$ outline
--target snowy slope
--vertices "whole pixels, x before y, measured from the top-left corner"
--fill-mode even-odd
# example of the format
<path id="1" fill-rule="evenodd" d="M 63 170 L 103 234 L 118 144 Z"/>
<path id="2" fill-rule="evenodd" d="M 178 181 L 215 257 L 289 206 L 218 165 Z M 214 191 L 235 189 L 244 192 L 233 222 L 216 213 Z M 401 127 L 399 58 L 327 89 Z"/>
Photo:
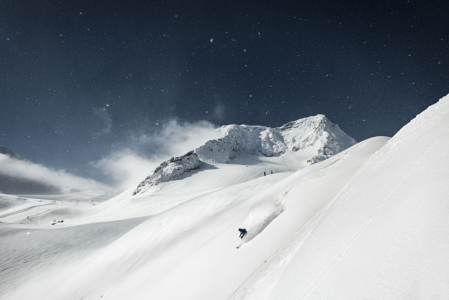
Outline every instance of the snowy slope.
<path id="1" fill-rule="evenodd" d="M 448 224 L 449 212 L 449 151 L 449 97 L 447 96 L 421 114 L 397 133 L 380 151 L 370 158 L 346 188 L 318 215 L 272 258 L 240 290 L 235 299 L 449 299 L 449 228 Z"/>
<path id="2" fill-rule="evenodd" d="M 388 138 L 375 138 L 361 143 L 327 160 L 295 172 L 289 171 L 280 157 L 242 155 L 230 164 L 217 164 L 205 170 L 196 170 L 188 177 L 153 186 L 145 193 L 132 196 L 132 190 L 96 207 L 99 211 L 85 217 L 66 221 L 65 226 L 73 226 L 80 222 L 90 226 L 102 221 L 110 221 L 133 216 L 151 215 L 150 218 L 99 250 L 86 250 L 84 257 L 77 256 L 73 260 L 55 246 L 56 261 L 49 260 L 34 268 L 32 279 L 4 283 L 4 299 L 80 299 L 132 299 L 144 296 L 149 299 L 227 299 L 258 269 L 274 254 L 345 186 L 354 173 L 368 158 L 371 154 L 385 144 Z M 249 230 L 241 249 L 235 249 L 240 243 L 237 230 L 240 226 Z M 24 267 L 11 274 L 11 278 L 19 278 L 21 273 L 27 274 L 28 270 Z M 81 239 L 75 231 L 62 238 L 59 234 L 59 239 Z M 262 170 L 276 170 L 274 175 L 262 176 Z M 62 265 L 60 261 L 64 257 L 68 257 Z"/>
<path id="3" fill-rule="evenodd" d="M 35 214 L 38 225 L 24 224 L 22 213 L 0 217 L 0 229 L 0 256 L 7 259 L 0 260 L 0 299 L 301 299 L 448 299 L 449 249 L 448 204 L 449 98 L 445 98 L 404 127 L 394 138 L 378 137 L 361 142 L 323 161 L 310 165 L 306 161 L 317 154 L 325 141 L 329 151 L 343 143 L 336 134 L 316 134 L 317 138 L 293 139 L 292 132 L 301 122 L 266 131 L 254 129 L 261 143 L 254 143 L 252 150 L 229 147 L 232 158 L 225 164 L 204 160 L 199 168 L 193 168 L 177 177 L 146 186 L 144 191 L 133 195 L 133 188 L 106 202 L 76 211 L 64 203 L 66 211 L 75 213 L 55 230 L 49 223 L 61 210 Z M 22 241 L 34 231 L 50 245 L 48 254 L 28 250 Z M 242 241 L 238 236 L 240 227 L 248 228 L 248 234 Z M 273 149 L 274 155 L 259 152 L 263 149 Z M 183 158 L 197 156 L 201 160 L 200 150 Z M 274 171 L 273 175 L 263 176 L 263 171 Z M 29 241 L 35 246 L 39 239 L 33 237 Z M 81 246 L 67 249 L 78 240 Z M 176 164 L 168 167 L 179 172 Z M 58 240 L 51 240 L 52 230 Z M 158 176 L 166 176 L 161 168 Z"/>

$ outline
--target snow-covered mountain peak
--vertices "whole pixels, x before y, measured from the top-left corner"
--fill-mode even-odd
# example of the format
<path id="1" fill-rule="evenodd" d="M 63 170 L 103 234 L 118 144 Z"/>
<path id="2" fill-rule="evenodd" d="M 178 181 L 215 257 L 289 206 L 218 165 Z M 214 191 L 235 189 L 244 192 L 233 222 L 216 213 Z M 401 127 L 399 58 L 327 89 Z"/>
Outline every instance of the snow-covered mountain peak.
<path id="1" fill-rule="evenodd" d="M 282 131 L 287 130 L 293 128 L 304 127 L 317 126 L 323 123 L 330 123 L 330 122 L 325 115 L 319 114 L 318 115 L 304 118 L 289 122 L 280 127 L 277 128 Z"/>
<path id="2" fill-rule="evenodd" d="M 290 122 L 280 127 L 274 128 L 262 126 L 236 125 L 230 125 L 224 126 L 219 130 L 223 133 L 223 138 L 209 141 L 204 145 L 195 150 L 201 160 L 213 163 L 229 163 L 238 153 L 257 154 L 261 154 L 267 157 L 279 156 L 289 152 L 308 151 L 311 155 L 307 159 L 309 164 L 321 161 L 355 144 L 357 142 L 345 133 L 336 125 L 331 122 L 323 115 L 318 115 Z"/>
<path id="3" fill-rule="evenodd" d="M 296 121 L 290 122 L 278 128 L 277 128 L 282 135 L 286 143 L 291 151 L 295 152 L 312 148 L 319 152 L 307 161 L 311 164 L 321 161 L 334 155 L 355 144 L 356 141 L 341 130 L 338 125 L 334 124 L 323 115 L 319 114 L 311 117 L 300 119 Z"/>
<path id="4" fill-rule="evenodd" d="M 295 168 L 312 164 L 326 159 L 354 145 L 356 141 L 345 133 L 336 125 L 331 122 L 322 114 L 290 122 L 280 127 L 274 128 L 263 126 L 239 125 L 234 124 L 223 126 L 218 129 L 222 134 L 222 138 L 211 140 L 198 148 L 181 157 L 171 159 L 163 163 L 157 168 L 143 181 L 139 184 L 134 194 L 142 192 L 148 187 L 162 182 L 169 181 L 199 167 L 201 162 L 212 163 L 229 163 L 240 154 L 261 155 L 265 157 L 277 157 L 288 154 L 292 158 L 286 160 L 293 165 L 288 167 Z"/>

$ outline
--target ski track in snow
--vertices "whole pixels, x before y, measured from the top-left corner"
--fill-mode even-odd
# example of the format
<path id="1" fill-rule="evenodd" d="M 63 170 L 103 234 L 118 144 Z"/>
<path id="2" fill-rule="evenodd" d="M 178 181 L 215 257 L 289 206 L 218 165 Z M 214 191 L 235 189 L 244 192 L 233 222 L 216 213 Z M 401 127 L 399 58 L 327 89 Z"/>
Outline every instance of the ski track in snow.
<path id="1" fill-rule="evenodd" d="M 266 260 L 258 269 L 251 274 L 228 299 L 268 299 L 277 282 L 285 269 L 298 250 L 305 242 L 312 232 L 314 227 L 321 218 L 326 210 L 326 206 L 308 222 L 304 226 L 296 235 Z M 252 283 L 248 284 L 250 281 L 254 281 Z M 289 197 L 292 195 L 289 192 Z M 261 291 L 262 289 L 262 293 L 257 293 Z"/>

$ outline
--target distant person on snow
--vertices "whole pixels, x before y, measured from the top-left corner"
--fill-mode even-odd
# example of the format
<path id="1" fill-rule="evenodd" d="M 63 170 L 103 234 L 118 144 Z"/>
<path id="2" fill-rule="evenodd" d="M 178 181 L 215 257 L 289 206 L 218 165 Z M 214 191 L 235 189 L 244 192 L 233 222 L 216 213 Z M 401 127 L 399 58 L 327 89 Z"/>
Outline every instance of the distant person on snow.
<path id="1" fill-rule="evenodd" d="M 266 172 L 264 172 L 264 176 L 266 176 Z"/>
<path id="2" fill-rule="evenodd" d="M 238 236 L 243 239 L 243 237 L 247 234 L 247 230 L 244 228 L 239 228 L 240 235 Z"/>
<path id="3" fill-rule="evenodd" d="M 271 174 L 273 174 L 273 171 L 271 169 Z"/>

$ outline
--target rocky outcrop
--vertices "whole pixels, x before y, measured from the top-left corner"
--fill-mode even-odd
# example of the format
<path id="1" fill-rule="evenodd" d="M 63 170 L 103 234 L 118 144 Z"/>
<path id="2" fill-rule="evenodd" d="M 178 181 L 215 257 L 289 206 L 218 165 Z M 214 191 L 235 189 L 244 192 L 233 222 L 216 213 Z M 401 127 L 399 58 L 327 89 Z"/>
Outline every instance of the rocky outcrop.
<path id="1" fill-rule="evenodd" d="M 134 195 L 142 192 L 148 188 L 148 187 L 153 186 L 161 182 L 166 182 L 174 179 L 181 176 L 186 173 L 199 168 L 200 164 L 200 161 L 197 154 L 191 151 L 186 154 L 182 156 L 178 157 L 174 157 L 169 160 L 164 162 L 159 166 L 144 180 L 140 182 L 133 194 Z"/>
<path id="2" fill-rule="evenodd" d="M 20 159 L 18 156 L 9 149 L 6 147 L 0 145 L 0 154 L 4 154 L 11 157 L 11 158 Z"/>

